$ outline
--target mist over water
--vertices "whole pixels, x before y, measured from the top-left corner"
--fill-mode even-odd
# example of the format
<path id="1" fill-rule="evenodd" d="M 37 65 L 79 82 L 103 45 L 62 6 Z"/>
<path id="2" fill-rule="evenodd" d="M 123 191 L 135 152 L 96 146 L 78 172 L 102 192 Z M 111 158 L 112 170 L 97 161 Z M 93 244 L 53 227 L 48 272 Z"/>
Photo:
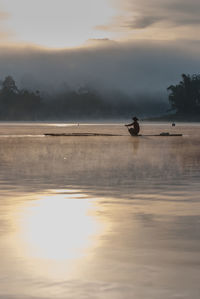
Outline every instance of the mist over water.
<path id="1" fill-rule="evenodd" d="M 6 103 L 2 103 L 0 119 L 9 121 L 18 120 L 44 120 L 87 119 L 92 115 L 96 118 L 103 119 L 125 117 L 131 117 L 128 112 L 133 110 L 135 114 L 144 117 L 154 116 L 166 114 L 170 107 L 167 89 L 170 85 L 178 83 L 182 74 L 199 74 L 199 42 L 169 41 L 151 41 L 119 42 L 108 41 L 100 41 L 96 44 L 87 45 L 74 49 L 52 50 L 43 49 L 31 46 L 11 48 L 2 47 L 0 53 L 0 79 L 1 83 L 9 75 L 13 77 L 19 90 L 27 89 L 34 92 L 39 90 L 42 100 L 35 114 L 33 108 L 27 107 L 28 100 L 21 106 L 16 104 L 14 109 L 5 110 Z"/>
<path id="2" fill-rule="evenodd" d="M 1 123 L 0 128 L 0 232 L 1 236 L 0 253 L 1 268 L 0 273 L 0 299 L 59 298 L 138 298 L 147 299 L 190 298 L 195 299 L 199 298 L 199 253 L 200 247 L 199 230 L 200 226 L 199 177 L 200 158 L 199 149 L 200 126 L 196 124 L 177 124 L 175 128 L 168 124 L 141 123 L 141 134 L 157 134 L 161 132 L 182 133 L 184 137 L 131 137 L 123 124 L 95 124 L 38 123 Z M 45 133 L 108 133 L 122 136 L 44 137 Z"/>
<path id="3" fill-rule="evenodd" d="M 155 41 L 145 40 L 120 43 L 111 41 L 103 42 L 100 40 L 97 45 L 84 46 L 76 49 L 48 50 L 29 46 L 12 49 L 2 47 L 0 55 L 1 68 L 0 73 L 1 79 L 8 75 L 14 76 L 20 88 L 37 89 L 51 93 L 69 88 L 77 90 L 81 86 L 89 86 L 104 94 L 117 91 L 130 96 L 141 94 L 146 96 L 150 94 L 155 97 L 155 101 L 159 96 L 161 100 L 165 100 L 167 87 L 177 81 L 182 73 L 199 73 L 199 42 L 190 41 L 186 42 L 180 40 L 176 41 Z"/>

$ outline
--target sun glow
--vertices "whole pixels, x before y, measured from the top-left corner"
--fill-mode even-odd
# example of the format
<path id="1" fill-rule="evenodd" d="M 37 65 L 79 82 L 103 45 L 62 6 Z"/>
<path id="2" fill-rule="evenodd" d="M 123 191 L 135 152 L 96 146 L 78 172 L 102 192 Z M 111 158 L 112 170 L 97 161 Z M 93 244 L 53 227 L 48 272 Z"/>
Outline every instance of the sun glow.
<path id="1" fill-rule="evenodd" d="M 86 0 L 82 1 L 78 0 L 30 0 L 31 1 L 23 0 L 14 1 L 12 0 L 6 0 L 3 6 L 3 8 L 10 16 L 6 22 L 7 28 L 13 31 L 13 36 L 15 33 L 15 40 L 19 42 L 34 44 L 46 47 L 56 48 L 63 47 L 74 47 L 80 45 L 89 39 L 110 37 L 107 33 L 100 30 L 95 30 L 96 26 L 106 23 L 116 13 L 107 0 Z"/>
<path id="2" fill-rule="evenodd" d="M 41 200 L 40 200 L 33 206 L 28 208 L 21 223 L 22 225 L 23 236 L 25 241 L 29 248 L 29 254 L 38 258 L 54 260 L 68 260 L 80 258 L 87 254 L 87 250 L 96 241 L 91 237 L 99 231 L 100 227 L 93 217 L 87 214 L 90 209 L 92 209 L 91 204 L 89 201 L 82 198 L 77 198 L 77 194 L 75 195 L 72 194 L 68 195 L 60 193 L 50 196 L 46 196 Z"/>
<path id="3" fill-rule="evenodd" d="M 44 275 L 54 279 L 66 278 L 69 275 L 77 275 L 83 267 L 87 265 L 88 261 L 92 258 L 95 248 L 100 245 L 100 235 L 105 232 L 106 227 L 104 221 L 96 216 L 97 207 L 94 200 L 90 199 L 79 190 L 49 190 L 42 195 L 35 195 L 33 201 L 28 198 L 23 200 L 23 206 L 19 205 L 16 214 L 14 226 L 16 231 L 12 238 L 12 244 L 14 241 L 15 255 L 17 260 L 24 260 L 28 268 L 31 263 L 31 269 L 32 273 L 36 273 Z"/>

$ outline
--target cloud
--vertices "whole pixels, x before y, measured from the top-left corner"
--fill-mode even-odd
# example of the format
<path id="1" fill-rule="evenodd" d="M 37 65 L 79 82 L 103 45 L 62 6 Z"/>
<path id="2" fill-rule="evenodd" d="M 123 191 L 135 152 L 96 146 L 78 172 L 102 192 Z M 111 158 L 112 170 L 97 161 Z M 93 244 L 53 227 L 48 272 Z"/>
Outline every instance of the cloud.
<path id="1" fill-rule="evenodd" d="M 3 41 L 7 40 L 12 34 L 10 30 L 6 29 L 4 25 L 4 21 L 8 19 L 10 15 L 6 12 L 0 10 L 0 42 Z"/>
<path id="2" fill-rule="evenodd" d="M 131 20 L 127 21 L 124 21 L 124 26 L 130 28 L 137 29 L 141 29 L 146 28 L 160 21 L 161 21 L 161 17 L 157 17 L 147 16 L 145 18 L 143 17 L 138 17 L 134 18 L 131 22 Z"/>
<path id="3" fill-rule="evenodd" d="M 104 25 L 104 28 L 108 30 L 117 30 L 125 28 L 134 29 L 140 29 L 149 28 L 153 26 L 157 26 L 163 28 L 182 26 L 193 26 L 200 25 L 200 20 L 199 16 L 200 8 L 200 4 L 199 0 L 154 0 L 121 0 L 113 1 L 115 0 L 110 0 L 113 5 L 118 7 L 119 11 L 119 15 L 113 18 L 110 24 Z M 103 28 L 101 26 L 98 28 Z"/>
<path id="4" fill-rule="evenodd" d="M 107 38 L 92 38 L 94 39 L 90 39 L 85 42 L 84 46 L 106 46 L 104 45 L 108 46 L 106 45 L 116 44 L 116 42 Z"/>
<path id="5" fill-rule="evenodd" d="M 3 11 L 0 11 L 0 21 L 7 19 L 9 16 L 9 14 Z"/>

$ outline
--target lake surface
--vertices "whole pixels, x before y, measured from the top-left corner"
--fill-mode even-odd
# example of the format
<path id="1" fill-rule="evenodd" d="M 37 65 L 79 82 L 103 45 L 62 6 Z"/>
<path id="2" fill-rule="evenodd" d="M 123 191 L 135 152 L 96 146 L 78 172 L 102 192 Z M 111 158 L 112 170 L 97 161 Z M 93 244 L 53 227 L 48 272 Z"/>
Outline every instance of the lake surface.
<path id="1" fill-rule="evenodd" d="M 182 133 L 184 137 L 131 137 L 123 124 L 85 124 L 43 123 L 0 123 L 0 286 L 0 299 L 140 299 L 199 299 L 200 293 L 200 152 L 200 124 L 177 124 L 175 128 L 168 124 L 141 123 L 141 134 L 156 134 L 161 132 Z M 56 137 L 45 137 L 43 133 L 64 133 L 108 133 L 122 136 Z"/>

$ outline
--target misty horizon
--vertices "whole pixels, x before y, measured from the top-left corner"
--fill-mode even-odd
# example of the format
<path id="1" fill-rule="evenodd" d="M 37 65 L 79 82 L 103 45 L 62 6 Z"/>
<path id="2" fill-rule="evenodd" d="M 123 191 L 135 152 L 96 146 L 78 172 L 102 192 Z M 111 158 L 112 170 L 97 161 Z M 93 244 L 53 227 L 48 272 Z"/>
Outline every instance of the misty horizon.
<path id="1" fill-rule="evenodd" d="M 200 49 L 200 43 L 189 43 L 186 48 L 182 41 L 171 42 L 145 41 L 130 43 L 113 43 L 109 41 L 99 42 L 99 45 L 74 49 L 52 50 L 47 50 L 29 46 L 25 47 L 20 47 L 15 49 L 7 48 L 2 49 L 0 53 L 0 65 L 1 63 L 0 76 L 1 80 L 8 75 L 13 76 L 20 88 L 39 89 L 46 92 L 55 92 L 68 89 L 78 90 L 80 87 L 89 86 L 97 90 L 101 93 L 109 93 L 114 91 L 118 91 L 130 96 L 141 94 L 159 94 L 166 99 L 167 95 L 166 89 L 170 85 L 178 81 L 181 73 L 198 73 L 200 68 L 197 49 Z"/>
<path id="2" fill-rule="evenodd" d="M 196 48 L 200 46 L 200 43 L 189 43 L 187 47 L 183 47 L 183 41 L 170 42 L 146 41 L 138 41 L 134 43 L 118 43 L 107 40 L 99 41 L 84 47 L 75 49 L 51 50 L 28 46 L 14 49 L 6 48 L 0 52 L 0 77 L 1 81 L 8 75 L 12 76 L 16 82 L 17 86 L 22 89 L 26 89 L 34 91 L 39 90 L 42 97 L 47 101 L 58 98 L 70 93 L 74 92 L 78 93 L 88 89 L 99 96 L 102 102 L 114 105 L 115 112 L 108 112 L 111 118 L 120 116 L 120 111 L 116 112 L 118 110 L 127 110 L 127 113 L 122 112 L 122 117 L 137 113 L 141 117 L 156 116 L 165 114 L 169 108 L 167 87 L 171 85 L 179 82 L 181 73 L 192 73 L 200 69 L 200 65 Z M 99 117 L 110 117 L 101 112 Z M 79 119 L 81 112 L 77 116 Z M 76 109 L 79 110 L 79 104 Z"/>

